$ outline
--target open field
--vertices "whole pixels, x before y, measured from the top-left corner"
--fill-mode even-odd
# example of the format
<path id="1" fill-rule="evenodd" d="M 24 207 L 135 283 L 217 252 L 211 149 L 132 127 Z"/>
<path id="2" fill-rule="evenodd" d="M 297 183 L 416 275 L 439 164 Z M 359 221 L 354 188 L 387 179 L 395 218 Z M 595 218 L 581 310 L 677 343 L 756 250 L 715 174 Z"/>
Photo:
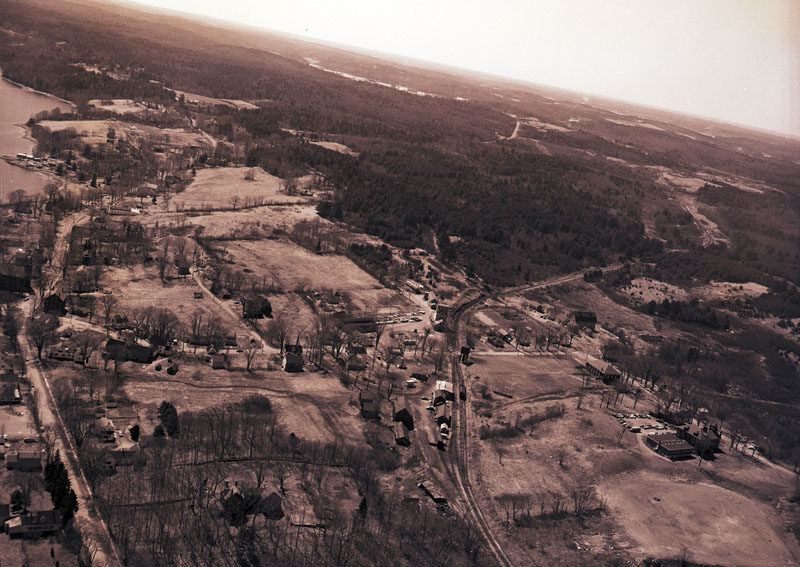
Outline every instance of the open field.
<path id="1" fill-rule="evenodd" d="M 184 96 L 187 103 L 197 104 L 201 106 L 213 106 L 220 105 L 238 109 L 258 109 L 258 106 L 242 100 L 234 99 L 223 99 L 210 97 L 193 93 L 186 92 L 175 90 L 176 97 Z"/>
<path id="2" fill-rule="evenodd" d="M 480 384 L 486 384 L 489 390 L 496 390 L 513 395 L 513 400 L 546 394 L 564 392 L 580 386 L 580 376 L 574 359 L 570 355 L 556 354 L 547 354 L 527 356 L 517 353 L 512 350 L 493 355 L 476 352 L 469 356 L 473 364 L 464 371 L 472 376 L 480 376 Z M 496 399 L 511 403 L 512 400 L 495 396 Z"/>
<path id="3" fill-rule="evenodd" d="M 168 307 L 177 317 L 181 323 L 188 324 L 192 314 L 197 308 L 208 314 L 215 314 L 222 317 L 224 324 L 232 331 L 239 331 L 242 322 L 234 320 L 224 311 L 219 309 L 212 298 L 205 293 L 203 299 L 194 299 L 193 293 L 200 290 L 191 278 L 170 281 L 167 285 L 163 285 L 154 270 L 137 266 L 133 268 L 116 268 L 104 273 L 101 283 L 105 288 L 110 289 L 119 302 L 114 313 L 123 313 L 131 309 L 141 309 L 149 307 Z"/>
<path id="4" fill-rule="evenodd" d="M 771 566 L 796 565 L 800 548 L 790 535 L 782 532 L 772 506 L 749 498 L 741 494 L 695 478 L 676 478 L 661 471 L 639 471 L 619 475 L 605 480 L 602 485 L 602 492 L 625 534 L 630 540 L 630 552 L 635 556 L 680 557 L 686 549 L 689 559 L 696 562 L 734 566 Z M 671 467 L 674 463 L 664 463 L 663 467 Z"/>
<path id="5" fill-rule="evenodd" d="M 105 110 L 118 114 L 152 112 L 157 112 L 161 109 L 160 104 L 158 109 L 153 109 L 140 102 L 135 101 L 131 99 L 93 99 L 88 101 L 88 104 L 100 110 Z"/>
<path id="6" fill-rule="evenodd" d="M 332 289 L 343 291 L 374 290 L 382 287 L 374 278 L 362 270 L 347 257 L 335 255 L 317 255 L 294 243 L 282 240 L 264 240 L 262 241 L 235 241 L 226 243 L 227 250 L 238 266 L 252 270 L 254 275 L 260 278 L 264 276 L 274 281 L 284 290 L 292 290 L 304 287 L 315 290 Z"/>
<path id="7" fill-rule="evenodd" d="M 146 125 L 128 123 L 123 121 L 109 120 L 86 120 L 64 121 L 47 120 L 39 122 L 39 125 L 52 131 L 60 131 L 70 129 L 74 130 L 86 144 L 98 144 L 106 142 L 109 129 L 113 128 L 117 136 L 133 143 L 142 138 L 146 138 L 156 144 L 162 144 L 173 147 L 184 147 L 193 145 L 203 147 L 210 146 L 209 140 L 200 133 L 187 132 L 183 129 L 167 128 L 158 128 Z"/>
<path id="8" fill-rule="evenodd" d="M 624 433 L 619 446 L 620 427 L 607 410 L 597 407 L 599 399 L 589 395 L 578 410 L 575 397 L 517 405 L 495 403 L 491 424 L 512 423 L 533 413 L 543 414 L 547 405 L 565 403 L 565 414 L 530 427 L 514 437 L 489 439 L 472 445 L 477 456 L 476 469 L 488 505 L 492 506 L 498 527 L 505 516 L 503 497 L 510 495 L 530 495 L 538 514 L 540 499 L 547 510 L 552 493 L 568 495 L 575 486 L 598 485 L 598 494 L 606 503 L 610 517 L 617 526 L 598 539 L 596 526 L 576 537 L 584 551 L 600 552 L 610 547 L 608 539 L 613 538 L 613 547 L 624 549 L 639 560 L 649 557 L 678 557 L 686 547 L 690 560 L 725 565 L 793 565 L 800 556 L 800 549 L 792 535 L 786 532 L 774 504 L 790 495 L 793 480 L 788 471 L 770 470 L 738 454 L 719 454 L 716 460 L 703 463 L 703 471 L 697 467 L 697 458 L 674 463 L 657 455 L 643 445 L 644 434 Z M 512 541 L 535 541 L 538 549 L 547 553 L 553 536 L 567 523 L 565 518 L 535 531 L 520 527 L 512 530 Z M 585 561 L 580 551 L 567 552 L 566 564 Z M 625 411 L 631 411 L 632 402 L 628 399 Z"/>
<path id="9" fill-rule="evenodd" d="M 158 406 L 164 398 L 174 403 L 179 412 L 232 404 L 254 394 L 262 394 L 269 398 L 278 417 L 278 422 L 286 431 L 308 440 L 332 442 L 338 440 L 351 444 L 363 443 L 363 422 L 358 416 L 357 408 L 350 406 L 351 392 L 343 387 L 335 377 L 310 372 L 288 375 L 280 371 L 268 372 L 260 371 L 256 374 L 211 369 L 207 364 L 183 364 L 177 375 L 171 376 L 151 369 L 133 374 L 125 381 L 124 390 L 128 398 L 137 405 L 146 432 L 149 433 L 158 422 L 157 413 Z"/>
<path id="10" fill-rule="evenodd" d="M 161 225 L 177 225 L 187 220 L 192 224 L 203 228 L 203 235 L 210 237 L 230 236 L 238 230 L 246 231 L 251 227 L 258 227 L 266 229 L 270 233 L 273 229 L 288 230 L 298 222 L 318 219 L 315 208 L 311 205 L 286 205 L 284 206 L 265 206 L 236 210 L 216 211 L 212 213 L 193 213 L 187 218 L 187 213 L 165 212 L 143 219 L 145 223 L 153 224 L 157 222 Z M 222 206 L 230 207 L 230 200 L 220 200 Z"/>
<path id="11" fill-rule="evenodd" d="M 311 141 L 310 143 L 317 145 L 321 147 L 347 155 L 356 157 L 360 154 L 354 151 L 346 145 L 340 143 L 327 141 Z"/>
<path id="12" fill-rule="evenodd" d="M 201 169 L 197 171 L 197 175 L 185 190 L 175 196 L 170 200 L 171 206 L 177 209 L 184 208 L 221 208 L 232 207 L 235 199 L 240 206 L 253 199 L 262 199 L 266 202 L 280 202 L 295 203 L 300 199 L 295 196 L 290 196 L 283 192 L 280 179 L 265 172 L 259 168 L 230 167 Z M 248 172 L 252 172 L 253 180 L 246 180 L 245 176 Z"/>

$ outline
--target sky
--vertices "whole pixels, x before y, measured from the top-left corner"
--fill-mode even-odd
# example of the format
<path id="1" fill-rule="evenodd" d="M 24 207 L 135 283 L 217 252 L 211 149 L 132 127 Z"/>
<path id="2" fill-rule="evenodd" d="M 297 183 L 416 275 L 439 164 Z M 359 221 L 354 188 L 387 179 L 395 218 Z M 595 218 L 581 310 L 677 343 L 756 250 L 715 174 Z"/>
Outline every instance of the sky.
<path id="1" fill-rule="evenodd" d="M 568 89 L 800 136 L 800 0 L 326 0 L 136 0 L 146 4 L 293 34 L 309 40 L 318 39 Z"/>

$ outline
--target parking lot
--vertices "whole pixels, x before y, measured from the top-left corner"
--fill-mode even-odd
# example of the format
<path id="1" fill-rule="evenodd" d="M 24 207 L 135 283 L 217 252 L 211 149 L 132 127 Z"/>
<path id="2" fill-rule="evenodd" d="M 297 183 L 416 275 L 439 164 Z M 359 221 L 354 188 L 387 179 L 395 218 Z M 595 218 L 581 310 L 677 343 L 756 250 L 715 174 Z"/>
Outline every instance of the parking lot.
<path id="1" fill-rule="evenodd" d="M 658 420 L 654 417 L 648 414 L 636 414 L 612 413 L 613 417 L 623 426 L 629 431 L 633 433 L 665 432 L 670 429 L 664 420 Z"/>

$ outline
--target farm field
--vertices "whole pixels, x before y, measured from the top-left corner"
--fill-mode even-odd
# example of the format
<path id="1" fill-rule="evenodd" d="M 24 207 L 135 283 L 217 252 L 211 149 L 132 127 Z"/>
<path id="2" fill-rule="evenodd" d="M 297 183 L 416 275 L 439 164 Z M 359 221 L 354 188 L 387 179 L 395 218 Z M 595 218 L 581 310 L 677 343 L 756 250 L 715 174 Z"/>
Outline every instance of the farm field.
<path id="1" fill-rule="evenodd" d="M 295 203 L 303 198 L 288 195 L 282 191 L 282 180 L 265 172 L 259 168 L 231 167 L 200 169 L 190 184 L 181 192 L 170 199 L 171 207 L 179 210 L 183 208 L 233 208 L 236 204 L 243 206 L 253 200 L 276 203 Z M 244 178 L 248 172 L 254 177 L 251 181 Z"/>
<path id="2" fill-rule="evenodd" d="M 348 292 L 379 289 L 382 287 L 374 278 L 365 272 L 349 259 L 338 255 L 317 255 L 292 242 L 284 240 L 264 240 L 255 242 L 247 241 L 233 241 L 225 243 L 228 252 L 237 265 L 252 270 L 254 275 L 259 278 L 266 277 L 285 290 L 292 290 L 304 288 L 316 290 L 331 289 Z"/>
<path id="3" fill-rule="evenodd" d="M 145 431 L 150 431 L 158 423 L 157 408 L 164 399 L 173 402 L 179 411 L 193 411 L 233 404 L 255 394 L 265 395 L 269 398 L 278 417 L 279 426 L 305 440 L 332 442 L 338 440 L 351 444 L 363 443 L 363 422 L 358 416 L 357 408 L 348 405 L 353 393 L 343 387 L 334 376 L 311 372 L 288 375 L 281 371 L 259 370 L 257 374 L 238 371 L 212 370 L 206 363 L 180 363 L 181 368 L 174 377 L 152 369 L 132 375 L 125 382 L 123 388 L 127 398 L 138 406 Z"/>
<path id="4" fill-rule="evenodd" d="M 156 144 L 160 143 L 172 147 L 184 147 L 192 145 L 207 147 L 211 145 L 208 139 L 200 133 L 187 132 L 183 129 L 167 128 L 158 128 L 146 125 L 128 123 L 123 121 L 111 120 L 83 120 L 67 121 L 45 120 L 38 123 L 39 125 L 52 131 L 60 131 L 70 129 L 74 130 L 83 141 L 88 144 L 106 143 L 109 129 L 113 128 L 117 135 L 133 143 L 138 139 L 146 138 Z"/>
<path id="5" fill-rule="evenodd" d="M 514 396 L 504 401 L 515 404 L 518 400 L 549 394 L 570 391 L 580 386 L 581 380 L 578 364 L 570 355 L 550 353 L 527 355 L 516 352 L 511 346 L 505 350 L 494 353 L 475 352 L 470 355 L 471 365 L 463 370 L 471 376 L 480 376 L 480 383 L 486 385 L 489 390 L 496 390 Z"/>
<path id="6" fill-rule="evenodd" d="M 568 494 L 577 487 L 597 484 L 597 494 L 607 507 L 610 522 L 605 533 L 594 528 L 574 531 L 579 550 L 559 552 L 577 563 L 607 549 L 623 549 L 639 560 L 649 557 L 686 557 L 695 562 L 729 565 L 792 565 L 800 558 L 800 548 L 793 536 L 785 531 L 780 504 L 789 497 L 790 472 L 777 469 L 769 470 L 736 452 L 719 454 L 698 469 L 697 458 L 676 462 L 658 456 L 643 444 L 644 434 L 623 433 L 620 445 L 620 428 L 607 409 L 599 409 L 599 398 L 590 394 L 577 409 L 577 399 L 572 397 L 516 406 L 495 396 L 490 420 L 481 419 L 481 423 L 497 427 L 505 423 L 513 424 L 533 414 L 544 414 L 546 407 L 564 403 L 564 414 L 525 428 L 516 436 L 491 438 L 471 444 L 484 499 L 498 521 L 506 516 L 505 501 L 512 495 L 527 495 L 534 500 L 534 511 L 551 506 L 552 494 Z M 525 527 L 516 528 L 513 542 L 534 541 L 541 553 L 551 554 L 560 534 L 559 521 L 566 531 L 571 524 L 566 518 L 534 531 Z M 626 399 L 624 412 L 632 410 L 632 402 Z M 641 402 L 635 411 L 643 411 Z"/>

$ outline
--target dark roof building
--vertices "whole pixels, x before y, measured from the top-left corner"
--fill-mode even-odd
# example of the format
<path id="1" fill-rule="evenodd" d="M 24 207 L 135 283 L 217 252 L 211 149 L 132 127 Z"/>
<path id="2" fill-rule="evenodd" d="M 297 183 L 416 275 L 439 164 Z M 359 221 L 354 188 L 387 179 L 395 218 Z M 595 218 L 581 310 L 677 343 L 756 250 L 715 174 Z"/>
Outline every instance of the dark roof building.
<path id="1" fill-rule="evenodd" d="M 42 467 L 42 451 L 19 451 L 15 453 L 6 454 L 6 465 L 8 470 L 18 470 L 24 472 L 31 472 L 40 470 Z"/>
<path id="2" fill-rule="evenodd" d="M 20 266 L 13 264 L 0 265 L 0 290 L 5 291 L 19 293 L 33 292 L 30 284 L 31 280 L 31 270 L 29 265 L 24 266 Z"/>
<path id="3" fill-rule="evenodd" d="M 0 384 L 0 405 L 8 405 L 21 403 L 20 389 L 18 384 Z"/>
<path id="4" fill-rule="evenodd" d="M 698 454 L 714 454 L 719 448 L 721 437 L 715 426 L 702 428 L 694 425 L 687 425 L 676 430 L 677 437 L 684 440 L 694 447 Z"/>
<path id="5" fill-rule="evenodd" d="M 618 380 L 622 377 L 620 371 L 610 363 L 603 362 L 592 358 L 590 358 L 585 365 L 586 370 L 591 374 L 606 383 L 610 383 Z"/>
<path id="6" fill-rule="evenodd" d="M 572 318 L 578 327 L 585 328 L 589 328 L 592 330 L 594 330 L 597 323 L 597 318 L 595 312 L 585 311 L 573 311 L 571 315 Z"/>
<path id="7" fill-rule="evenodd" d="M 272 317 L 272 306 L 267 298 L 261 295 L 257 296 L 244 297 L 241 302 L 243 311 L 243 317 L 246 319 L 259 319 L 265 317 Z"/>
<path id="8" fill-rule="evenodd" d="M 284 348 L 284 352 L 282 362 L 282 369 L 287 372 L 302 372 L 303 370 L 304 362 L 302 354 L 302 346 L 298 344 L 292 345 L 287 343 Z"/>
<path id="9" fill-rule="evenodd" d="M 131 361 L 144 364 L 152 362 L 153 358 L 154 348 L 144 346 L 131 342 L 125 342 L 113 339 L 108 339 L 101 357 L 108 360 Z"/>
<path id="10" fill-rule="evenodd" d="M 403 407 L 394 413 L 393 421 L 397 422 L 401 422 L 405 425 L 408 430 L 414 430 L 414 421 L 412 415 L 407 408 Z"/>
<path id="11" fill-rule="evenodd" d="M 395 421 L 393 424 L 393 429 L 395 441 L 398 445 L 406 446 L 410 446 L 410 439 L 408 433 L 408 429 L 402 421 Z"/>
<path id="12" fill-rule="evenodd" d="M 47 533 L 56 532 L 60 530 L 61 526 L 61 521 L 60 514 L 55 510 L 49 510 L 27 513 L 7 520 L 4 525 L 9 536 L 23 535 L 39 537 Z"/>
<path id="13" fill-rule="evenodd" d="M 42 304 L 43 311 L 46 313 L 58 316 L 64 316 L 66 313 L 66 302 L 57 294 L 51 294 L 45 298 Z"/>
<path id="14" fill-rule="evenodd" d="M 651 434 L 647 436 L 645 444 L 659 454 L 671 459 L 675 459 L 691 457 L 694 451 L 694 447 L 684 440 L 679 438 L 675 434 L 667 433 L 662 434 Z"/>

